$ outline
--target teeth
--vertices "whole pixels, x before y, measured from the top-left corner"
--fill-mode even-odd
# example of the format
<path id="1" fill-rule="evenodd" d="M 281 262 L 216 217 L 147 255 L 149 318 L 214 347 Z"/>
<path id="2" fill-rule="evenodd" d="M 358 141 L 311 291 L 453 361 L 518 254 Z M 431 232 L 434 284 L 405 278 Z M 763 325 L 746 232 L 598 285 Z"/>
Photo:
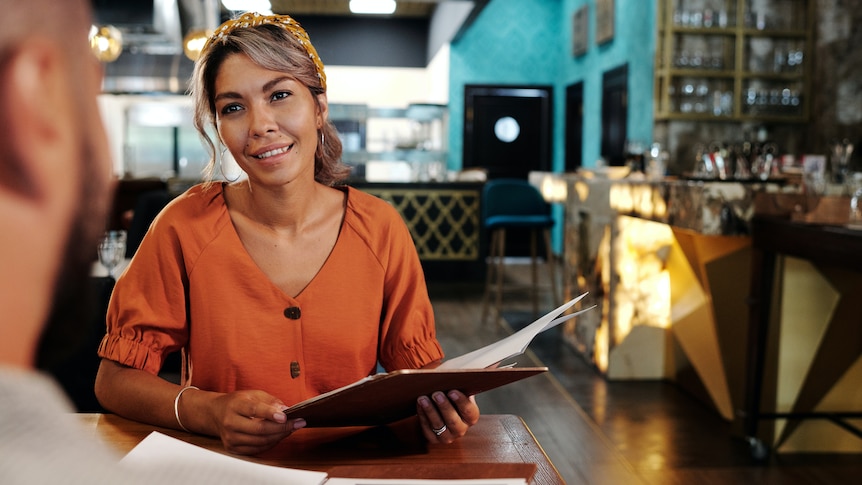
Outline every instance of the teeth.
<path id="1" fill-rule="evenodd" d="M 256 158 L 261 159 L 269 158 L 270 157 L 287 152 L 291 147 L 290 146 L 282 148 L 268 151 L 264 153 L 257 156 L 256 157 Z"/>

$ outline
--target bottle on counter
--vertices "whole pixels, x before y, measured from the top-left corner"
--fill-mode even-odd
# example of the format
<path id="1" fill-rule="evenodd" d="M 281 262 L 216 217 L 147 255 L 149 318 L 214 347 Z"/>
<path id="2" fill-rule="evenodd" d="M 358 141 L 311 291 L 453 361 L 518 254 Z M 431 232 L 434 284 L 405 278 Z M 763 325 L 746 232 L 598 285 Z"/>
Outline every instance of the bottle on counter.
<path id="1" fill-rule="evenodd" d="M 667 164 L 668 164 L 669 154 L 667 150 L 663 149 L 661 144 L 655 141 L 650 147 L 648 154 L 648 158 L 645 171 L 648 179 L 653 180 L 662 180 L 666 174 Z"/>

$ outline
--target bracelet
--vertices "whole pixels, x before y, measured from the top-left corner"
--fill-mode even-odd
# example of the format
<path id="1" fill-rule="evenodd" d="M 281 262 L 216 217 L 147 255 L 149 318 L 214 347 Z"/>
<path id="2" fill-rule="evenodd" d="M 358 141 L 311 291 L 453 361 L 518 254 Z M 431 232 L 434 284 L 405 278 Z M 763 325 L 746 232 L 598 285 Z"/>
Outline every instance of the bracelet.
<path id="1" fill-rule="evenodd" d="M 178 424 L 181 429 L 187 432 L 192 432 L 186 428 L 181 421 L 179 414 L 179 410 L 178 407 L 180 398 L 185 391 L 192 389 L 199 390 L 199 388 L 195 386 L 186 386 L 179 391 L 175 399 L 174 404 L 174 409 L 176 420 Z"/>

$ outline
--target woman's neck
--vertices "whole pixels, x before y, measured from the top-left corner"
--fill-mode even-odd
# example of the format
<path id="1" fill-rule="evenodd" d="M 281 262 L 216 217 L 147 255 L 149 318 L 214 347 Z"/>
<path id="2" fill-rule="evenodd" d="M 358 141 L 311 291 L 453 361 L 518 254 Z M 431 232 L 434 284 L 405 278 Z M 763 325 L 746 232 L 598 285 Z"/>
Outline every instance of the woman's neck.
<path id="1" fill-rule="evenodd" d="M 297 230 L 314 221 L 316 209 L 320 204 L 316 203 L 324 187 L 313 181 L 309 183 L 295 181 L 275 188 L 253 184 L 249 181 L 243 181 L 229 185 L 230 193 L 229 200 L 232 209 L 240 211 L 247 218 L 274 230 Z"/>

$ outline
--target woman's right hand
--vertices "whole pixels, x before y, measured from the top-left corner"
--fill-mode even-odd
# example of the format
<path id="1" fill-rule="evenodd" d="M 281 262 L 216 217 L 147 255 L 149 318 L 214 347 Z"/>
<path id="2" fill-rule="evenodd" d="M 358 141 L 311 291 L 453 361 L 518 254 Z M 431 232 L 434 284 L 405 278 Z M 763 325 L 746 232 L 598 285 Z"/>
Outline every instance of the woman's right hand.
<path id="1" fill-rule="evenodd" d="M 95 391 L 100 402 L 104 408 L 127 418 L 159 426 L 188 430 L 196 433 L 219 437 L 227 451 L 239 454 L 256 454 L 270 449 L 283 439 L 306 424 L 303 419 L 287 420 L 282 411 L 288 407 L 277 398 L 263 391 L 238 391 L 226 394 L 191 388 L 182 393 L 177 403 L 176 397 L 181 388 L 176 385 L 146 371 L 121 365 L 111 360 L 103 359 L 96 378 Z M 174 402 L 177 406 L 175 415 Z"/>
<path id="2" fill-rule="evenodd" d="M 238 391 L 226 394 L 222 394 L 211 400 L 212 423 L 226 450 L 233 453 L 248 455 L 256 454 L 266 451 L 297 430 L 305 426 L 306 422 L 302 419 L 287 420 L 283 412 L 288 407 L 278 399 L 263 391 Z M 206 396 L 190 396 L 190 401 Z M 189 394 L 196 394 L 190 391 L 183 394 L 183 399 Z"/>

